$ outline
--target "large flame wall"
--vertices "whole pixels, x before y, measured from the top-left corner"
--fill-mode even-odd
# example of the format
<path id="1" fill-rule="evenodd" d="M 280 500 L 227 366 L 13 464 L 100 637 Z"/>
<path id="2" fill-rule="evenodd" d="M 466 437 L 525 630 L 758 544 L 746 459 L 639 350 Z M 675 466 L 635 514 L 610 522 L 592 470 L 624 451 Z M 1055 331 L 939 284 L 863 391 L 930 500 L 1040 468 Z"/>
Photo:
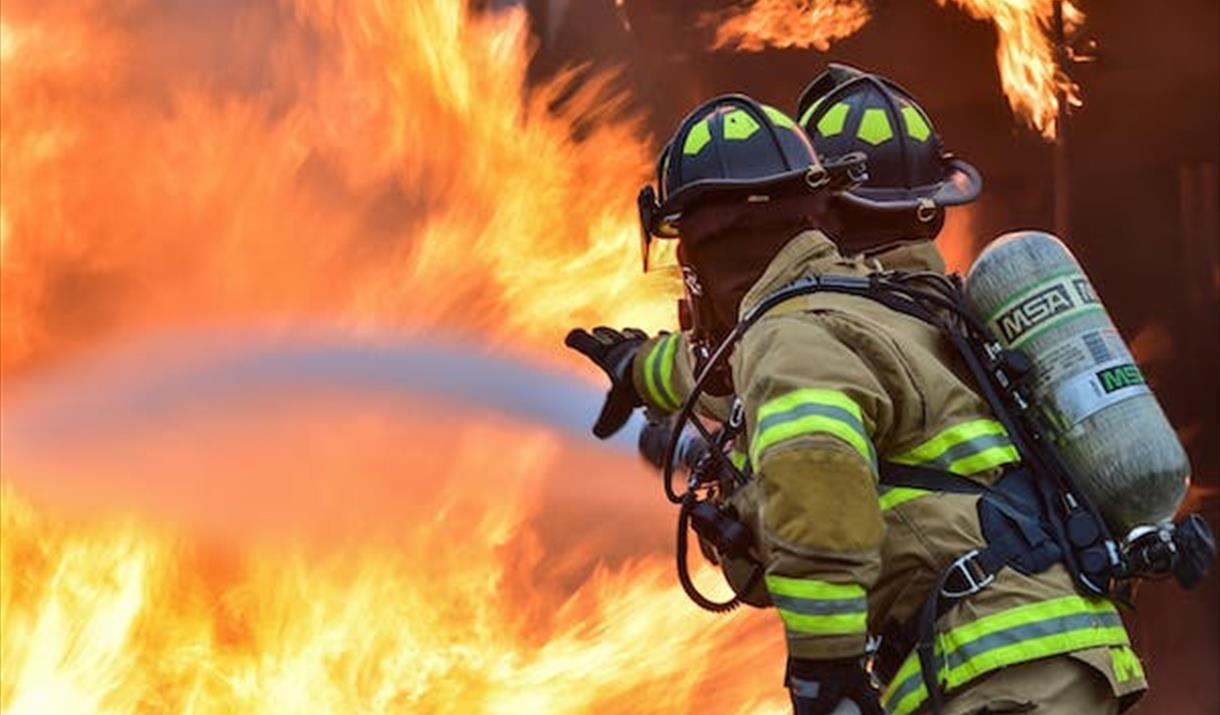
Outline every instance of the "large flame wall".
<path id="1" fill-rule="evenodd" d="M 647 138 L 599 76 L 568 74 L 526 89 L 529 35 L 523 13 L 471 15 L 460 2 L 302 3 L 6 2 L 0 20 L 3 66 L 0 255 L 6 430 L 20 406 L 85 356 L 143 335 L 237 323 L 276 333 L 319 322 L 362 336 L 384 332 L 464 332 L 502 350 L 555 357 L 564 328 L 597 320 L 656 329 L 670 322 L 674 287 L 664 276 L 639 277 L 632 191 L 648 170 Z M 52 434 L 37 450 L 5 438 L 3 510 L 3 671 L 0 704 L 7 713 L 184 712 L 754 712 L 783 703 L 775 624 L 749 619 L 711 621 L 690 606 L 673 583 L 667 548 L 670 515 L 634 463 L 570 444 L 552 431 L 474 408 L 418 399 L 390 406 L 302 388 L 278 396 L 190 392 L 137 425 Z M 186 359 L 154 351 L 125 357 L 130 372 Z M 104 374 L 81 383 L 82 398 L 118 378 Z"/>
<path id="2" fill-rule="evenodd" d="M 534 408 L 512 414 L 482 406 L 526 390 L 595 407 L 592 391 L 494 359 L 449 353 L 448 362 L 513 377 L 482 401 L 464 390 L 462 373 L 420 363 L 447 355 L 418 348 L 243 336 L 146 344 L 28 383 L 6 407 L 4 433 L 7 485 L 3 492 L 3 645 L 1 702 L 6 713 L 374 713 L 781 712 L 779 636 L 767 614 L 720 619 L 694 609 L 674 583 L 669 552 L 673 516 L 653 476 L 625 449 L 616 454 L 545 425 Z M 700 574 L 705 587 L 716 585 L 711 570 Z"/>
<path id="3" fill-rule="evenodd" d="M 471 16 L 462 2 L 288 2 L 282 3 L 26 2 L 6 2 L 2 16 L 3 197 L 0 201 L 3 370 L 27 368 L 109 337 L 177 325 L 257 319 L 279 323 L 324 317 L 356 328 L 379 325 L 468 329 L 488 338 L 550 344 L 565 326 L 596 319 L 659 328 L 671 318 L 672 285 L 640 283 L 633 192 L 650 165 L 647 142 L 602 78 L 568 74 L 527 90 L 528 24 L 523 12 Z"/>

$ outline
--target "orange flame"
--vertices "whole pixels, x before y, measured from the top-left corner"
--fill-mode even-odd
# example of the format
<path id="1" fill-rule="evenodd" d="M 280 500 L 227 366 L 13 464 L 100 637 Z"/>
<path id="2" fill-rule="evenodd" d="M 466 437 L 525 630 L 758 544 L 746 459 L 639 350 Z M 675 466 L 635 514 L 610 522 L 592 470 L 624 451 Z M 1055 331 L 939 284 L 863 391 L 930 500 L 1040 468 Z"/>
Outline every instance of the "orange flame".
<path id="1" fill-rule="evenodd" d="M 638 123 L 607 90 L 608 77 L 569 72 L 542 86 L 524 90 L 529 41 L 523 13 L 471 14 L 466 3 L 302 0 L 281 3 L 175 4 L 11 0 L 0 13 L 0 184 L 0 370 L 8 385 L 85 350 L 147 332 L 220 323 L 329 324 L 424 331 L 457 328 L 509 346 L 522 341 L 553 357 L 564 328 L 592 321 L 660 328 L 672 321 L 672 282 L 639 275 L 632 193 L 651 164 Z M 52 480 L 36 466 L 15 464 L 6 438 L 0 548 L 0 706 L 6 713 L 181 712 L 783 712 L 781 637 L 772 618 L 708 619 L 687 603 L 673 581 L 668 555 L 645 549 L 618 563 L 601 563 L 602 546 L 626 536 L 566 531 L 567 552 L 538 536 L 538 484 L 581 464 L 583 495 L 618 474 L 598 475 L 593 454 L 571 454 L 549 433 L 480 417 L 457 426 L 387 424 L 327 407 L 306 430 L 256 440 L 241 419 L 225 424 L 238 445 L 234 462 L 218 463 L 194 429 L 164 428 L 187 442 L 155 457 L 165 472 L 106 471 L 74 446 L 71 490 L 30 495 Z M 322 477 L 311 510 L 330 524 L 347 512 L 352 529 L 314 546 L 261 534 L 197 532 L 153 507 L 209 508 L 227 524 L 301 509 L 302 466 Z M 110 518 L 63 506 L 98 487 L 140 507 L 132 516 Z M 406 503 L 388 536 L 366 533 L 371 512 Z M 420 445 L 449 447 L 431 460 L 403 462 L 403 433 Z M 259 451 L 276 443 L 293 450 L 292 460 L 268 463 Z M 563 583 L 535 576 L 544 556 Z M 106 448 L 143 447 L 138 435 Z"/>
<path id="2" fill-rule="evenodd" d="M 937 247 L 944 258 L 947 271 L 965 275 L 980 251 L 977 208 L 971 204 L 947 209 L 944 227 L 936 239 Z"/>
<path id="3" fill-rule="evenodd" d="M 656 328 L 670 324 L 676 284 L 639 276 L 632 188 L 644 181 L 651 156 L 638 122 L 607 89 L 608 77 L 570 71 L 533 90 L 524 91 L 529 37 L 523 11 L 471 16 L 465 2 L 334 2 L 303 0 L 283 6 L 236 5 L 227 25 L 210 34 L 189 27 L 219 14 L 205 6 L 181 5 L 176 18 L 143 2 L 45 4 L 15 0 L 4 4 L 3 37 L 2 288 L 3 371 L 29 366 L 99 339 L 165 326 L 276 317 L 277 321 L 322 318 L 352 325 L 444 326 L 552 346 L 564 327 L 594 320 Z"/>
<path id="4" fill-rule="evenodd" d="M 703 22 L 718 25 L 713 45 L 715 49 L 728 48 L 756 52 L 768 47 L 789 48 L 804 48 L 813 47 L 824 53 L 833 42 L 852 35 L 870 19 L 868 8 L 859 0 L 757 0 L 746 8 L 738 7 L 724 11 L 709 13 L 703 17 Z"/>
<path id="5" fill-rule="evenodd" d="M 1002 87 L 1011 109 L 1047 139 L 1055 138 L 1061 100 L 1070 106 L 1082 106 L 1078 86 L 1070 80 L 1057 60 L 1056 40 L 1052 35 L 1054 0 L 936 0 L 942 7 L 951 1 L 974 18 L 993 21 L 999 38 L 996 52 Z M 1069 1 L 1064 0 L 1062 9 L 1065 34 L 1070 34 L 1084 22 L 1084 14 Z"/>
<path id="6" fill-rule="evenodd" d="M 261 410 L 242 431 L 194 418 L 184 436 L 150 444 L 75 446 L 83 455 L 20 460 L 20 467 L 51 475 L 58 459 L 88 461 L 89 473 L 27 484 L 45 498 L 56 488 L 75 490 L 107 468 L 136 463 L 124 455 L 154 449 L 165 473 L 126 471 L 123 477 L 143 490 L 143 513 L 151 513 L 160 492 L 197 488 L 194 498 L 161 507 L 177 511 L 174 528 L 142 518 L 81 514 L 102 495 L 78 496 L 59 508 L 38 507 L 8 488 L 0 490 L 3 633 L 0 703 L 6 713 L 187 712 L 202 714 L 315 712 L 558 713 L 784 712 L 778 690 L 781 645 L 767 614 L 719 619 L 694 609 L 673 582 L 669 560 L 639 547 L 669 528 L 653 480 L 626 480 L 622 494 L 608 501 L 572 487 L 568 465 L 581 464 L 580 481 L 608 483 L 639 470 L 599 461 L 542 430 L 484 417 L 392 414 L 331 402 L 324 418 L 291 417 L 308 404 L 294 397 L 292 411 Z M 628 533 L 598 534 L 595 508 L 612 508 L 636 526 Z M 543 508 L 562 509 L 582 530 L 540 529 Z M 403 431 L 422 445 L 444 443 L 458 450 L 402 449 Z M 617 551 L 615 566 L 597 563 Z M 238 475 L 259 474 L 257 485 Z M 757 666 L 761 654 L 773 667 Z"/>
<path id="7" fill-rule="evenodd" d="M 1056 40 L 1052 35 L 1054 0 L 935 0 L 941 6 L 956 5 L 975 19 L 992 21 L 997 31 L 997 60 L 1002 90 L 1013 112 L 1047 139 L 1055 138 L 1061 100 L 1072 106 L 1081 106 L 1078 86 L 1070 80 L 1057 60 Z M 705 21 L 719 25 L 713 44 L 715 48 L 729 47 L 745 51 L 759 51 L 767 47 L 788 48 L 815 48 L 824 53 L 833 42 L 852 35 L 870 20 L 868 9 L 861 0 L 754 0 L 752 4 L 725 12 L 705 15 Z M 1062 5 L 1065 33 L 1070 34 L 1083 23 L 1084 14 L 1068 0 Z"/>

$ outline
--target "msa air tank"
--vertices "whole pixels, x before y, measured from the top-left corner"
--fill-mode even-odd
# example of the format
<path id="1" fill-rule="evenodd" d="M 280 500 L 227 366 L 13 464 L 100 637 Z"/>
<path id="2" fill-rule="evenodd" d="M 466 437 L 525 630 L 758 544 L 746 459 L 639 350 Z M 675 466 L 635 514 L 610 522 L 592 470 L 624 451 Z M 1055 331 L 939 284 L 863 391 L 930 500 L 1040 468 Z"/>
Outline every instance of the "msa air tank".
<path id="1" fill-rule="evenodd" d="M 1003 346 L 1022 352 L 1034 364 L 1033 395 L 1069 468 L 1120 539 L 1139 526 L 1155 525 L 1170 519 L 1182 502 L 1188 483 L 1189 465 L 1183 447 L 1079 263 L 1060 240 L 1045 232 L 1025 231 L 1006 234 L 988 245 L 969 270 L 964 291 L 971 310 L 985 321 Z"/>

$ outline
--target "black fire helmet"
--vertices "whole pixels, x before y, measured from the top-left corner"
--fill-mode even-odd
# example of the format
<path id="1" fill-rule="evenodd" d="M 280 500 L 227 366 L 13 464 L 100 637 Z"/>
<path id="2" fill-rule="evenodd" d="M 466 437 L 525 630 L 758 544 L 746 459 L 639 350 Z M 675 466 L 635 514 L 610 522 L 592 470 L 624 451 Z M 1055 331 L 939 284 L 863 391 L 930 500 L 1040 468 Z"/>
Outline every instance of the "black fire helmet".
<path id="1" fill-rule="evenodd" d="M 651 238 L 677 238 L 683 209 L 700 200 L 756 202 L 795 192 L 816 191 L 860 182 L 864 174 L 864 157 L 858 154 L 836 163 L 833 167 L 824 167 L 809 140 L 791 118 L 779 110 L 741 94 L 725 94 L 707 101 L 690 112 L 661 152 L 656 164 L 658 190 L 647 184 L 638 195 L 645 270 Z"/>
<path id="2" fill-rule="evenodd" d="M 900 224 L 911 218 L 911 229 L 918 234 L 921 225 L 936 224 L 936 231 L 943 220 L 943 208 L 975 201 L 982 188 L 982 177 L 972 165 L 945 152 L 941 140 L 928 117 L 909 92 L 887 78 L 841 64 L 832 64 L 808 85 L 798 99 L 799 122 L 820 156 L 833 157 L 860 151 L 867 157 L 868 179 L 842 196 L 846 201 L 869 212 L 893 213 Z"/>

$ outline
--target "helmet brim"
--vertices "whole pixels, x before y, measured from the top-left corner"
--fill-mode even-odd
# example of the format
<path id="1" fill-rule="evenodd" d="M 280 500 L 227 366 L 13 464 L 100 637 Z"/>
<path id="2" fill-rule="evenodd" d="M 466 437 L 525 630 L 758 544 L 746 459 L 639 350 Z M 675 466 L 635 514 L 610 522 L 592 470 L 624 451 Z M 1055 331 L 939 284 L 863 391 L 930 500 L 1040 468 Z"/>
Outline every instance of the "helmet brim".
<path id="1" fill-rule="evenodd" d="M 967 204 L 977 199 L 982 190 L 983 180 L 977 169 L 966 161 L 953 157 L 945 157 L 946 176 L 943 181 L 925 186 L 905 188 L 877 188 L 859 187 L 846 193 L 847 198 L 874 210 L 889 210 L 900 211 L 925 206 L 930 203 L 938 207 L 947 207 Z"/>
<path id="2" fill-rule="evenodd" d="M 755 179 L 743 180 L 721 179 L 696 181 L 684 186 L 665 201 L 656 213 L 651 226 L 651 233 L 655 238 L 670 239 L 679 237 L 678 225 L 682 212 L 689 206 L 712 199 L 731 200 L 735 197 L 742 202 L 758 201 L 760 196 L 770 197 L 798 191 L 807 191 L 819 189 L 827 176 L 825 170 L 821 166 L 813 165 L 782 173 Z"/>

